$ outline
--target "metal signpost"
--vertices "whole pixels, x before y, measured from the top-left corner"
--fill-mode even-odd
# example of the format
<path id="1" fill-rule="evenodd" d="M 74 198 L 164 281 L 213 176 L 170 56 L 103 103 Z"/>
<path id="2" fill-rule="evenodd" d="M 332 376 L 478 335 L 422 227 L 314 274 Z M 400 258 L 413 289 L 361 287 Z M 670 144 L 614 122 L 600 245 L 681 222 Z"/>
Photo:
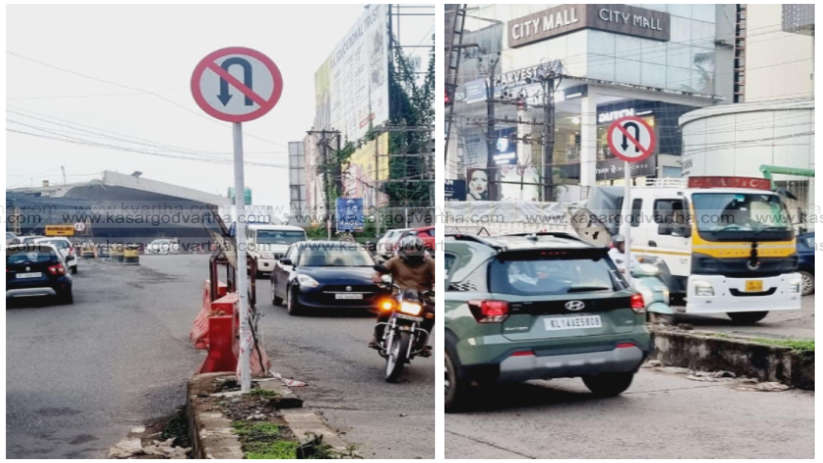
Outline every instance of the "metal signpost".
<path id="1" fill-rule="evenodd" d="M 233 123 L 234 169 L 234 192 L 245 192 L 241 123 L 258 118 L 273 108 L 281 96 L 283 85 L 281 74 L 274 62 L 262 53 L 252 49 L 241 47 L 229 47 L 212 52 L 199 62 L 191 76 L 191 91 L 196 102 L 204 111 L 215 118 Z M 238 366 L 241 391 L 245 393 L 250 391 L 251 383 L 250 357 L 252 346 L 248 309 L 248 293 L 244 194 L 235 194 L 236 222 L 235 232 L 237 257 L 236 262 L 236 283 L 239 302 L 239 325 L 240 348 Z"/>
<path id="2" fill-rule="evenodd" d="M 649 157 L 654 151 L 656 141 L 653 129 L 641 118 L 634 116 L 625 116 L 613 122 L 608 128 L 607 139 L 611 152 L 617 157 L 624 160 L 624 191 L 621 226 L 625 242 L 626 278 L 631 282 L 631 228 L 630 219 L 632 210 L 631 189 L 631 173 L 630 164 L 642 161 Z"/>

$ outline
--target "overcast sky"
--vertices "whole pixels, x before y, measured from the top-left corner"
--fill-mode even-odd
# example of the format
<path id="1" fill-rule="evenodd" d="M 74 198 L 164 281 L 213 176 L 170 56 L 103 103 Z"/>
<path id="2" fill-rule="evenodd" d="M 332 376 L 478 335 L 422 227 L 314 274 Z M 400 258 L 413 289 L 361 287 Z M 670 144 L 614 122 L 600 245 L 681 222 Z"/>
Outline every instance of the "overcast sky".
<path id="1" fill-rule="evenodd" d="M 271 5 L 224 6 L 218 5 L 99 5 L 7 6 L 7 128 L 63 138 L 67 130 L 80 137 L 122 145 L 125 139 L 139 138 L 146 143 L 169 145 L 208 156 L 229 158 L 232 149 L 231 124 L 206 116 L 193 100 L 188 83 L 196 63 L 210 52 L 227 46 L 246 46 L 265 53 L 278 65 L 284 80 L 284 91 L 278 104 L 270 113 L 255 121 L 244 124 L 246 159 L 283 166 L 279 168 L 246 165 L 246 186 L 253 188 L 254 204 L 288 205 L 287 141 L 302 140 L 314 117 L 314 72 L 358 18 L 364 7 L 351 5 L 305 6 Z M 69 183 L 98 178 L 103 169 L 128 173 L 139 169 L 145 177 L 224 195 L 233 182 L 231 164 L 190 161 L 69 143 L 7 131 L 7 187 L 39 185 L 41 181 L 62 182 L 61 165 L 65 167 Z M 68 128 L 68 124 L 80 124 L 83 131 Z M 77 73 L 103 81 L 80 77 Z M 64 135 L 48 134 L 45 129 Z"/>

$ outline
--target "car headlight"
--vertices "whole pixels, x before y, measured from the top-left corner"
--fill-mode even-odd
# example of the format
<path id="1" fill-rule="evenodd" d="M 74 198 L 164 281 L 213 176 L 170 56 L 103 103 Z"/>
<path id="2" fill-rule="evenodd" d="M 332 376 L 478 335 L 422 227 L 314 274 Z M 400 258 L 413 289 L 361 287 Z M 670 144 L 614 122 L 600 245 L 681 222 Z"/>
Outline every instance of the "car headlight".
<path id="1" fill-rule="evenodd" d="M 400 312 L 410 315 L 414 316 L 418 316 L 422 310 L 422 304 L 413 302 L 409 302 L 403 301 L 400 306 Z"/>
<path id="2" fill-rule="evenodd" d="M 806 243 L 809 248 L 813 250 L 815 249 L 815 242 L 814 237 L 813 237 L 810 236 L 805 238 Z"/>
<path id="3" fill-rule="evenodd" d="M 664 288 L 662 291 L 663 297 L 663 302 L 667 304 L 671 303 L 670 302 L 670 291 L 668 288 Z"/>
<path id="4" fill-rule="evenodd" d="M 694 283 L 695 296 L 714 296 L 714 291 L 713 286 L 708 282 L 702 281 L 698 281 Z"/>
<path id="5" fill-rule="evenodd" d="M 297 276 L 297 280 L 300 286 L 305 287 L 311 288 L 315 288 L 319 286 L 319 283 L 313 278 L 304 274 L 300 274 Z"/>

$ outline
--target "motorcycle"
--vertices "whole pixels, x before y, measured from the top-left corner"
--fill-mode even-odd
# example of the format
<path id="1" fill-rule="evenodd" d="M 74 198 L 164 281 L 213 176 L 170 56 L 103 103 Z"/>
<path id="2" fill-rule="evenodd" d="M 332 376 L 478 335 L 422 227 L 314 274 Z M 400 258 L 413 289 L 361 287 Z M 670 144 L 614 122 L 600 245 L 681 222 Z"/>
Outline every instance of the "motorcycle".
<path id="1" fill-rule="evenodd" d="M 375 264 L 374 269 L 383 274 L 379 286 L 383 289 L 391 292 L 391 296 L 387 296 L 379 300 L 377 310 L 382 314 L 389 313 L 388 321 L 376 323 L 383 326 L 382 335 L 377 338 L 378 354 L 386 360 L 384 376 L 387 382 L 393 382 L 398 379 L 404 367 L 417 355 L 426 356 L 430 355 L 426 348 L 429 332 L 421 327 L 425 318 L 431 319 L 434 315 L 433 311 L 425 309 L 433 306 L 433 291 L 418 292 L 414 289 L 403 289 L 396 285 L 386 268 Z"/>
<path id="2" fill-rule="evenodd" d="M 663 281 L 661 277 L 662 270 L 659 263 L 647 259 L 643 262 L 632 266 L 631 271 L 633 288 L 641 293 L 646 304 L 645 308 L 649 318 L 653 322 L 658 321 L 671 324 L 674 320 L 674 311 L 670 305 L 670 292 L 668 287 Z"/>

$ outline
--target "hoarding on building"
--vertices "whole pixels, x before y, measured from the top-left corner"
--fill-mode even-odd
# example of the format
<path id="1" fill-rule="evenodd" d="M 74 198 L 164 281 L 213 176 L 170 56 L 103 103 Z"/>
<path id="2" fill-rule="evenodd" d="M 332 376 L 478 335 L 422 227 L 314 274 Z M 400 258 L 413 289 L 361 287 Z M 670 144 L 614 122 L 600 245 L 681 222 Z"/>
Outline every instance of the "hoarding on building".
<path id="1" fill-rule="evenodd" d="M 385 207 L 388 203 L 388 195 L 379 191 L 379 183 L 389 179 L 389 156 L 387 155 L 389 147 L 389 133 L 385 132 L 373 140 L 366 142 L 349 157 L 349 164 L 344 177 L 345 196 L 363 198 L 363 205 L 368 211 L 375 207 Z"/>
<path id="2" fill-rule="evenodd" d="M 379 125 L 389 119 L 388 52 L 388 12 L 387 5 L 367 5 L 359 19 L 335 48 L 331 55 L 315 73 L 316 109 L 315 127 L 340 130 L 344 138 L 351 141 L 359 140 L 368 130 L 371 125 Z"/>
<path id="3" fill-rule="evenodd" d="M 554 7 L 509 21 L 507 25 L 509 46 L 513 48 L 587 28 L 663 41 L 671 40 L 670 17 L 668 13 L 626 5 L 614 4 L 573 4 Z"/>

